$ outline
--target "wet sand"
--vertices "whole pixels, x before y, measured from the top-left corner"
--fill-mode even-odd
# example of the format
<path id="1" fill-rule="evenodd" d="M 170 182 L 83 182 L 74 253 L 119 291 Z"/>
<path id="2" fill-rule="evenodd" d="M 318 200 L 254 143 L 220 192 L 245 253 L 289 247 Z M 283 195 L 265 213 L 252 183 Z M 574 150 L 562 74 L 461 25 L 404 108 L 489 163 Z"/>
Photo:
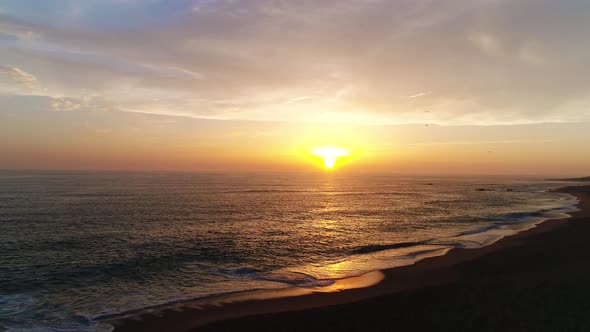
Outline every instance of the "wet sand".
<path id="1" fill-rule="evenodd" d="M 590 186 L 565 188 L 561 190 L 579 197 L 581 211 L 572 214 L 572 218 L 547 221 L 530 230 L 500 240 L 492 245 L 477 249 L 453 249 L 447 255 L 424 259 L 413 265 L 390 269 L 371 274 L 354 281 L 355 285 L 377 283 L 364 289 L 345 284 L 339 292 L 314 292 L 291 289 L 291 297 L 272 298 L 285 295 L 266 292 L 248 300 L 207 306 L 187 305 L 109 322 L 119 331 L 235 331 L 242 330 L 265 331 L 384 331 L 401 329 L 441 331 L 590 331 Z"/>

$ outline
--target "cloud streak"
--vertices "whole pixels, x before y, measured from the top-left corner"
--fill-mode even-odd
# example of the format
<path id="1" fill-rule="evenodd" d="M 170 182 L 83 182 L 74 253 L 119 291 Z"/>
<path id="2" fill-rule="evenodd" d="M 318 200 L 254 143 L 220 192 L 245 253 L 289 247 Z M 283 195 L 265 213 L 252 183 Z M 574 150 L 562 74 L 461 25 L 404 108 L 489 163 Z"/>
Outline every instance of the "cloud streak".
<path id="1" fill-rule="evenodd" d="M 17 67 L 0 66 L 0 74 L 4 74 L 10 76 L 12 80 L 28 90 L 32 91 L 36 90 L 40 88 L 40 83 L 38 79 L 32 74 L 24 71 Z"/>

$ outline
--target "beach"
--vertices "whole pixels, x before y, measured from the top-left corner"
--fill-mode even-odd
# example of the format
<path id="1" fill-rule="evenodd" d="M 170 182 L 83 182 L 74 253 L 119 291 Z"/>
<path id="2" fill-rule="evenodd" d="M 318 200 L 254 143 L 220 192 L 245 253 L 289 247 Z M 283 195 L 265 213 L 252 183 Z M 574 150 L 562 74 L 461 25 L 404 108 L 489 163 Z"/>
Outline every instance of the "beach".
<path id="1" fill-rule="evenodd" d="M 590 330 L 590 305 L 586 302 L 590 294 L 590 260 L 586 253 L 590 251 L 590 213 L 590 186 L 565 188 L 560 191 L 574 195 L 580 200 L 578 212 L 571 213 L 571 218 L 547 221 L 534 228 L 502 239 L 492 245 L 477 249 L 453 249 L 446 255 L 424 259 L 412 265 L 377 272 L 355 281 L 361 283 L 376 280 L 374 285 L 331 292 L 318 292 L 297 296 L 272 298 L 266 296 L 216 305 L 197 306 L 185 305 L 110 321 L 117 331 L 224 331 L 247 330 L 267 331 L 336 330 L 391 330 L 395 329 L 472 331 L 519 330 L 581 330 Z M 377 273 L 382 273 L 382 281 Z"/>
<path id="2" fill-rule="evenodd" d="M 590 73 L 590 1 L 430 1 L 384 0 L 303 1 L 289 0 L 91 0 L 6 0 L 0 2 L 0 198 L 0 332 L 405 331 L 590 331 L 590 109 L 587 77 Z"/>

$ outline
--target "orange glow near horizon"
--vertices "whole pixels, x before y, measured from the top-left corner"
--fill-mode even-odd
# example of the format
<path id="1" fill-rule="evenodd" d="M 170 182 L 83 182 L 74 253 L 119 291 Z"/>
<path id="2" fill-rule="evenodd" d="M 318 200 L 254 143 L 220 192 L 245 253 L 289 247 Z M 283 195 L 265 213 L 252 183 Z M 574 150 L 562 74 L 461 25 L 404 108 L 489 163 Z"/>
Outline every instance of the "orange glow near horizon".
<path id="1" fill-rule="evenodd" d="M 470 126 L 371 126 L 336 124 L 317 124 L 219 121 L 115 112 L 43 112 L 27 113 L 14 110 L 0 119 L 0 169 L 108 170 L 224 171 L 320 172 L 422 174 L 430 175 L 531 174 L 553 177 L 582 176 L 590 164 L 590 154 L 584 153 L 590 124 L 563 124 L 478 127 L 476 131 Z M 35 139 L 31 141 L 30 130 L 19 130 L 25 128 L 36 129 L 40 121 L 49 123 L 48 130 L 37 130 Z M 522 132 L 528 132 L 526 139 L 522 139 Z"/>

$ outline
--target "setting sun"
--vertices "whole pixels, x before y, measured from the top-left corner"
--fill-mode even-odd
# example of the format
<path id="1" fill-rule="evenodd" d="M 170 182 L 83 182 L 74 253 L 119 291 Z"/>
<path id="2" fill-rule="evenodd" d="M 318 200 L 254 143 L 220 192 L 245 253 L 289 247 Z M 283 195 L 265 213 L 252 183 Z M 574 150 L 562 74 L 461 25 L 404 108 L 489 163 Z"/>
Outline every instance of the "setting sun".
<path id="1" fill-rule="evenodd" d="M 325 168 L 330 169 L 334 168 L 335 165 L 338 158 L 348 156 L 350 153 L 349 149 L 342 148 L 329 146 L 323 146 L 321 147 L 316 147 L 311 150 L 311 154 L 319 157 L 323 160 L 323 164 Z"/>

